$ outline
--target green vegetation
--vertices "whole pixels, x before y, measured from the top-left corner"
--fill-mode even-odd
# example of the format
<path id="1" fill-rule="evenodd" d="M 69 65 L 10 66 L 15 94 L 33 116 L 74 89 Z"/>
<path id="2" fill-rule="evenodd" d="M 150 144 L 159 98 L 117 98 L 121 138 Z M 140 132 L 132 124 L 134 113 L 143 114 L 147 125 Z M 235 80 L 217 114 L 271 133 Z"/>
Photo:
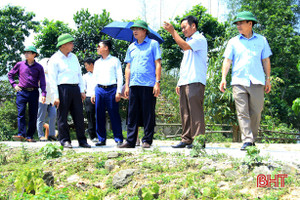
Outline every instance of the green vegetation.
<path id="1" fill-rule="evenodd" d="M 105 169 L 105 163 L 107 159 L 107 153 L 100 152 L 90 153 L 77 153 L 72 150 L 63 151 L 61 157 L 44 159 L 39 153 L 41 150 L 26 150 L 27 159 L 23 160 L 24 154 L 24 149 L 20 148 L 14 148 L 9 151 L 7 146 L 1 145 L 0 148 L 1 154 L 7 151 L 5 161 L 0 164 L 0 199 L 68 199 L 73 200 L 108 199 L 243 199 L 241 198 L 252 199 L 258 198 L 265 199 L 291 199 L 291 193 L 295 193 L 300 184 L 299 177 L 292 174 L 286 179 L 285 188 L 270 188 L 262 190 L 256 186 L 256 178 L 252 173 L 252 168 L 246 174 L 240 170 L 240 166 L 244 165 L 244 161 L 218 155 L 201 155 L 197 157 L 186 156 L 179 153 L 175 154 L 164 153 L 158 150 L 130 153 L 122 152 L 118 158 L 109 159 L 115 166 L 113 170 L 109 171 Z M 121 188 L 117 189 L 114 186 L 114 176 L 119 172 L 126 169 L 134 169 L 138 171 L 132 176 L 132 180 Z M 238 176 L 226 177 L 224 173 L 233 170 L 239 174 Z M 52 185 L 47 182 L 45 176 L 47 174 L 51 174 L 53 180 Z M 250 157 L 254 158 L 260 152 L 250 150 Z M 272 174 L 282 173 L 280 166 L 273 171 Z M 250 178 L 254 181 L 245 181 Z"/>

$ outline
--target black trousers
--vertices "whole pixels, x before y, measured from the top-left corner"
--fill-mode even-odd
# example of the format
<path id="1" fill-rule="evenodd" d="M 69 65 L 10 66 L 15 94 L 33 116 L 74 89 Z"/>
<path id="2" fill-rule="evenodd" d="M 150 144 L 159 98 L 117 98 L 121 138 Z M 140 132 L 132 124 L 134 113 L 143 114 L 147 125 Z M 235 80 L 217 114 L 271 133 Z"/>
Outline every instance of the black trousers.
<path id="1" fill-rule="evenodd" d="M 127 135 L 127 141 L 130 145 L 134 147 L 136 143 L 137 137 L 137 128 L 139 125 L 139 116 L 143 116 L 144 136 L 141 142 L 146 142 L 151 145 L 153 141 L 154 130 L 155 124 L 155 112 L 156 98 L 153 94 L 153 87 L 137 86 L 130 86 L 129 97 L 128 114 Z"/>
<path id="2" fill-rule="evenodd" d="M 90 139 L 98 138 L 97 137 L 96 132 L 96 128 L 95 111 L 95 103 L 94 105 L 91 101 L 91 97 L 86 97 L 84 104 L 88 122 L 88 132 Z"/>
<path id="3" fill-rule="evenodd" d="M 83 109 L 83 104 L 82 102 L 80 90 L 78 85 L 68 84 L 63 84 L 58 86 L 60 103 L 58 108 L 57 117 L 57 123 L 59 134 L 59 140 L 62 145 L 67 141 L 71 142 L 69 131 L 69 126 L 67 122 L 67 121 L 69 110 L 72 117 L 75 126 L 77 139 L 79 143 L 79 144 L 83 144 L 87 143 L 87 140 L 85 136 L 84 122 Z"/>

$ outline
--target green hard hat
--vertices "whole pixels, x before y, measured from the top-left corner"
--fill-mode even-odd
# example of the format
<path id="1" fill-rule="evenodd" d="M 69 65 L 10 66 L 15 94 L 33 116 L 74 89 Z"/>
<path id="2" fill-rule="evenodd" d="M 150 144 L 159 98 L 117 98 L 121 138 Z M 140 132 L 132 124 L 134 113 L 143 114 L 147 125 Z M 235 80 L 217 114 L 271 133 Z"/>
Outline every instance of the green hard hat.
<path id="1" fill-rule="evenodd" d="M 33 52 L 37 54 L 38 57 L 39 54 L 37 50 L 34 46 L 27 46 L 26 48 L 25 46 L 24 52 Z"/>
<path id="2" fill-rule="evenodd" d="M 57 48 L 64 44 L 68 43 L 69 42 L 74 41 L 74 39 L 70 34 L 66 33 L 67 34 L 63 34 L 59 36 L 57 40 L 57 44 L 56 46 Z"/>
<path id="3" fill-rule="evenodd" d="M 148 27 L 148 25 L 145 21 L 141 20 L 136 20 L 132 26 L 129 28 L 131 29 L 135 27 L 138 28 L 142 28 L 148 31 L 149 33 L 150 31 Z"/>
<path id="4" fill-rule="evenodd" d="M 257 19 L 256 18 L 251 12 L 247 11 L 243 11 L 243 12 L 238 13 L 233 22 L 233 24 L 235 24 L 240 21 L 253 21 L 253 25 L 257 23 Z"/>

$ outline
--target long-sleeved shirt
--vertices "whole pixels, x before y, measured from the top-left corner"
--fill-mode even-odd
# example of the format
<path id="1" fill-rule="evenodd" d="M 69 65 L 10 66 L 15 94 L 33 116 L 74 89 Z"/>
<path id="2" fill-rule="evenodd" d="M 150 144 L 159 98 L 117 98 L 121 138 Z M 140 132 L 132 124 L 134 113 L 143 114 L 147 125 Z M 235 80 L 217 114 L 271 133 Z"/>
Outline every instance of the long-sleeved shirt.
<path id="1" fill-rule="evenodd" d="M 46 84 L 44 70 L 42 66 L 38 63 L 34 61 L 34 64 L 30 66 L 28 65 L 27 61 L 23 61 L 19 62 L 9 71 L 8 76 L 9 81 L 13 88 L 17 85 L 20 87 L 27 88 L 38 88 L 40 87 L 42 91 L 42 95 L 46 97 L 47 92 L 46 91 Z M 17 73 L 19 76 L 19 84 L 15 83 L 14 77 Z"/>
<path id="2" fill-rule="evenodd" d="M 57 99 L 59 98 L 58 87 L 56 86 L 63 84 L 78 84 L 80 89 L 80 93 L 84 93 L 84 88 L 82 76 L 81 71 L 81 67 L 77 58 L 75 54 L 71 53 L 70 53 L 66 56 L 59 50 L 51 57 L 48 64 L 48 68 L 49 80 L 51 84 L 51 90 L 54 94 L 54 98 Z"/>
<path id="3" fill-rule="evenodd" d="M 86 92 L 86 97 L 92 97 L 94 95 L 95 91 L 95 87 L 93 81 L 93 73 L 91 72 L 87 72 L 87 73 L 83 75 L 84 88 Z"/>
<path id="4" fill-rule="evenodd" d="M 93 77 L 94 87 L 98 84 L 106 86 L 110 85 L 117 84 L 117 93 L 121 93 L 122 89 L 123 79 L 121 64 L 118 58 L 110 55 L 105 59 L 101 58 L 96 61 L 94 65 Z"/>

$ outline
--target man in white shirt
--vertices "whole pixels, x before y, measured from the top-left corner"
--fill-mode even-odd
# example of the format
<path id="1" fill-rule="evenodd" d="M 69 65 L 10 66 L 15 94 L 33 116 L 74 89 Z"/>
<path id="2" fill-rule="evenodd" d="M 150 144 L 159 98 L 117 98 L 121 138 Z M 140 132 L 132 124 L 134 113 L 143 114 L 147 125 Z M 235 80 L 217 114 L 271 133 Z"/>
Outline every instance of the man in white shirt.
<path id="1" fill-rule="evenodd" d="M 184 35 L 187 38 L 186 41 L 182 39 L 170 23 L 165 22 L 164 27 L 173 37 L 175 41 L 184 52 L 184 53 L 180 68 L 180 77 L 176 88 L 176 92 L 180 97 L 180 106 L 182 126 L 182 138 L 180 143 L 171 147 L 176 148 L 192 148 L 193 141 L 196 136 L 205 134 L 205 126 L 203 106 L 204 100 L 204 94 L 206 81 L 207 63 L 207 41 L 205 37 L 197 31 L 198 27 L 198 21 L 196 17 L 192 16 L 188 16 L 181 20 L 181 28 Z M 201 145 L 205 148 L 205 143 Z"/>
<path id="2" fill-rule="evenodd" d="M 109 40 L 105 40 L 100 42 L 97 49 L 97 53 L 103 57 L 95 62 L 93 74 L 93 79 L 95 88 L 95 92 L 92 98 L 91 97 L 92 102 L 96 104 L 96 132 L 98 136 L 99 141 L 95 146 L 102 146 L 106 145 L 106 126 L 105 128 L 106 120 L 106 109 L 109 115 L 112 126 L 115 141 L 119 147 L 123 142 L 123 137 L 122 133 L 121 120 L 119 112 L 119 102 L 121 98 L 121 93 L 122 89 L 123 79 L 121 64 L 118 58 L 110 55 L 110 53 L 112 46 L 111 42 Z"/>
<path id="3" fill-rule="evenodd" d="M 38 136 L 40 140 L 40 141 L 44 141 L 51 140 L 56 141 L 57 139 L 55 136 L 56 113 L 56 109 L 53 104 L 54 100 L 54 96 L 52 92 L 51 91 L 50 83 L 48 73 L 48 64 L 49 58 L 43 58 L 39 63 L 43 66 L 45 74 L 46 86 L 47 95 L 46 97 L 46 101 L 44 104 L 42 101 L 41 94 L 39 100 L 39 105 L 37 119 L 37 126 Z M 45 127 L 45 133 L 44 135 L 43 127 Z M 47 135 L 47 129 L 49 129 L 48 132 L 49 135 Z M 47 123 L 49 119 L 49 125 L 47 125 Z M 48 119 L 46 121 L 46 115 Z"/>
<path id="4" fill-rule="evenodd" d="M 98 142 L 97 136 L 96 133 L 96 129 L 95 110 L 95 105 L 91 102 L 91 98 L 94 94 L 95 88 L 92 77 L 93 79 L 94 61 L 95 63 L 94 59 L 89 57 L 84 60 L 84 64 L 87 71 L 87 73 L 83 75 L 83 79 L 84 87 L 86 94 L 86 98 L 84 102 L 85 108 L 86 113 L 88 122 L 88 127 L 87 131 L 91 140 L 94 142 Z"/>
<path id="5" fill-rule="evenodd" d="M 57 114 L 58 116 L 57 122 L 59 135 L 59 140 L 62 146 L 66 148 L 72 148 L 67 119 L 69 110 L 72 117 L 75 126 L 77 139 L 80 147 L 87 148 L 92 148 L 87 142 L 85 135 L 84 124 L 83 109 L 83 105 L 82 101 L 86 98 L 84 91 L 82 76 L 81 71 L 81 67 L 77 58 L 75 54 L 71 53 L 74 47 L 73 43 L 74 39 L 70 34 L 63 34 L 58 37 L 58 43 L 56 47 L 60 49 L 50 58 L 49 65 L 49 77 L 51 84 L 51 90 L 54 94 L 54 104 L 58 110 Z"/>

